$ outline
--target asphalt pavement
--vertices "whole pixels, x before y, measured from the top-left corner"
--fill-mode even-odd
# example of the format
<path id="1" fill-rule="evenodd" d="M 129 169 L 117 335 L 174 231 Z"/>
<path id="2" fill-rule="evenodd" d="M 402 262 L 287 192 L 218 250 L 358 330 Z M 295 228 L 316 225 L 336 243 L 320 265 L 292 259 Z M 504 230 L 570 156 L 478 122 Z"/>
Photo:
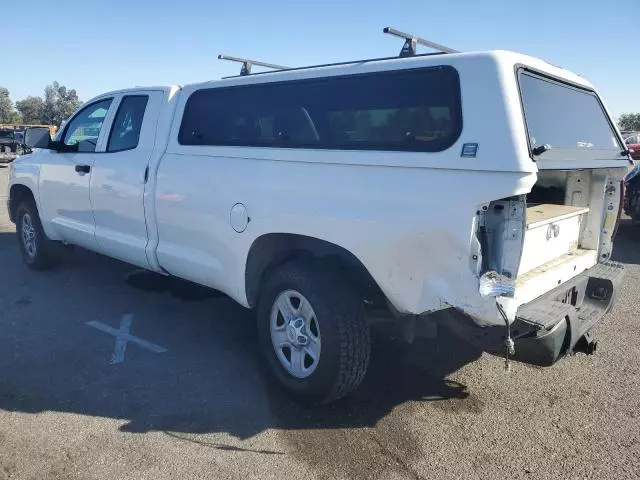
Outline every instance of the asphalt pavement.
<path id="1" fill-rule="evenodd" d="M 597 328 L 598 350 L 594 356 L 574 355 L 549 369 L 514 363 L 511 373 L 504 372 L 502 359 L 481 353 L 445 332 L 433 340 L 420 340 L 406 348 L 388 332 L 376 335 L 370 371 L 360 391 L 345 401 L 315 410 L 294 404 L 266 379 L 257 349 L 253 314 L 224 296 L 139 272 L 128 265 L 78 249 L 69 250 L 61 267 L 45 273 L 29 271 L 21 262 L 13 227 L 4 209 L 7 168 L 0 164 L 0 479 L 308 479 L 437 479 L 640 478 L 640 229 L 624 221 L 618 234 L 614 258 L 627 264 L 627 278 L 614 309 Z"/>

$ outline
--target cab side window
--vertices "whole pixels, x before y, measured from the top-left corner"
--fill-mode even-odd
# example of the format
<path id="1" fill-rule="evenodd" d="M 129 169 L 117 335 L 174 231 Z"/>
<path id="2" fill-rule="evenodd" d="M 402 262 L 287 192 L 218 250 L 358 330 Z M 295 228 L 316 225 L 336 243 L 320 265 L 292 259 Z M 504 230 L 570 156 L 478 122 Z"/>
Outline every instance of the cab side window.
<path id="1" fill-rule="evenodd" d="M 65 129 L 63 143 L 70 146 L 77 146 L 77 152 L 95 152 L 99 134 L 112 101 L 112 99 L 107 99 L 92 104 L 80 111 L 68 124 Z"/>
<path id="2" fill-rule="evenodd" d="M 107 152 L 114 152 L 135 149 L 138 145 L 141 129 L 145 111 L 148 101 L 148 96 L 144 95 L 136 95 L 134 96 L 125 96 L 121 102 L 116 115 L 110 135 L 107 148 Z"/>

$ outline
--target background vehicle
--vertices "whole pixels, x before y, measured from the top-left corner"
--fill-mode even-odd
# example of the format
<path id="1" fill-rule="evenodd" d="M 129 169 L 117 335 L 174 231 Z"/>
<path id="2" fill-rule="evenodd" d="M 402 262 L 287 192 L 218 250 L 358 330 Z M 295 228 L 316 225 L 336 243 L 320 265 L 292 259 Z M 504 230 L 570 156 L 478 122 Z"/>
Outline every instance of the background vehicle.
<path id="1" fill-rule="evenodd" d="M 635 160 L 640 160 L 640 133 L 633 133 L 635 134 L 625 137 L 624 141 L 627 147 L 631 152 L 631 157 Z"/>
<path id="2" fill-rule="evenodd" d="M 52 137 L 57 133 L 58 127 L 50 125 L 18 124 L 0 124 L 0 153 L 5 152 L 18 153 L 18 148 L 22 146 L 24 139 L 24 131 L 28 128 L 46 128 Z"/>
<path id="3" fill-rule="evenodd" d="M 528 364 L 549 365 L 573 351 L 592 353 L 596 346 L 590 330 L 611 307 L 624 272 L 620 265 L 610 262 L 612 239 L 621 206 L 622 180 L 630 164 L 621 139 L 592 86 L 580 77 L 536 59 L 509 52 L 408 56 L 399 57 L 249 75 L 186 86 L 138 88 L 102 94 L 80 107 L 53 142 L 46 129 L 27 130 L 27 144 L 38 149 L 14 162 L 10 171 L 9 207 L 26 264 L 40 270 L 56 263 L 59 242 L 75 244 L 161 274 L 172 275 L 222 291 L 246 307 L 256 308 L 259 339 L 269 371 L 291 394 L 317 403 L 344 397 L 358 386 L 366 371 L 370 353 L 369 318 L 375 314 L 404 324 L 409 337 L 436 323 L 451 328 L 490 351 L 504 352 Z"/>
<path id="4" fill-rule="evenodd" d="M 15 138 L 14 130 L 4 129 L 0 129 L 0 153 L 8 152 L 9 151 L 12 153 L 16 153 L 18 145 L 18 143 Z"/>
<path id="5" fill-rule="evenodd" d="M 624 180 L 625 184 L 625 189 L 624 210 L 625 214 L 632 218 L 635 222 L 640 221 L 640 164 L 636 164 L 636 166 L 626 175 Z"/>

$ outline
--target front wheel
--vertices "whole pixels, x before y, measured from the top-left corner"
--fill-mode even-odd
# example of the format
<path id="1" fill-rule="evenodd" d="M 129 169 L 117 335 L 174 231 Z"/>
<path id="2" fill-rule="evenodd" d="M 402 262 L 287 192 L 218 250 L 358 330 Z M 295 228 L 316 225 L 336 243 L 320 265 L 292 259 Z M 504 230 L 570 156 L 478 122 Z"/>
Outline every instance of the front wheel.
<path id="1" fill-rule="evenodd" d="M 29 201 L 24 201 L 17 207 L 16 224 L 16 231 L 20 248 L 24 262 L 31 268 L 38 270 L 44 270 L 55 266 L 59 258 L 59 253 L 56 243 L 47 237 L 42 227 L 37 209 L 33 202 Z"/>
<path id="2" fill-rule="evenodd" d="M 348 395 L 359 386 L 367 370 L 370 352 L 370 337 L 369 328 L 365 321 L 362 301 L 356 290 L 337 272 L 323 268 L 319 264 L 300 262 L 289 262 L 280 267 L 265 283 L 258 308 L 258 331 L 261 349 L 270 372 L 277 382 L 296 398 L 309 403 L 327 403 Z"/>

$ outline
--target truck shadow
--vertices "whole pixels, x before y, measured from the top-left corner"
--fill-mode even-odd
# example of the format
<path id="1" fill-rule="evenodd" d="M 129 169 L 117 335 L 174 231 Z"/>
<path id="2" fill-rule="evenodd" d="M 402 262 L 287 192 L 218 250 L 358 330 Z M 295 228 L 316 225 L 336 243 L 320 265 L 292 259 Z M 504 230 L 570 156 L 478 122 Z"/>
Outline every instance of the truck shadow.
<path id="1" fill-rule="evenodd" d="M 220 367 L 206 367 L 210 372 L 215 369 L 215 382 L 208 382 L 195 371 L 203 366 L 192 365 L 188 371 L 175 372 L 181 383 L 186 373 L 191 379 L 179 388 L 189 396 L 181 399 L 181 408 L 176 412 L 174 398 L 164 396 L 157 392 L 145 392 L 150 409 L 128 416 L 129 422 L 121 427 L 122 431 L 138 433 L 152 431 L 195 433 L 225 432 L 239 439 L 246 439 L 269 429 L 294 431 L 316 429 L 325 430 L 373 427 L 395 408 L 408 402 L 430 402 L 444 400 L 465 400 L 470 396 L 466 386 L 446 378 L 449 374 L 478 359 L 482 353 L 446 331 L 441 331 L 437 340 L 417 339 L 410 347 L 402 341 L 400 332 L 389 326 L 379 327 L 373 331 L 372 360 L 364 382 L 356 393 L 344 400 L 330 405 L 310 407 L 292 401 L 268 379 L 268 373 L 261 368 L 262 362 L 255 333 L 253 313 L 240 308 L 231 300 L 223 295 L 214 293 L 192 292 L 177 280 L 160 280 L 160 285 L 142 285 L 139 278 L 132 282 L 130 277 L 128 282 L 148 291 L 169 292 L 174 296 L 189 301 L 213 298 L 218 307 L 216 313 L 225 311 L 223 322 L 214 326 L 217 340 L 211 349 L 220 349 L 224 343 L 228 348 L 209 353 L 204 363 Z M 216 448 L 227 449 L 239 448 L 216 444 Z"/>
<path id="2" fill-rule="evenodd" d="M 15 254 L 19 254 L 16 246 L 17 245 L 16 236 L 15 232 L 0 232 L 0 249 L 4 249 L 15 248 Z"/>
<path id="3" fill-rule="evenodd" d="M 227 387 L 228 399 L 220 393 L 200 397 L 199 402 L 213 401 L 194 416 L 187 415 L 181 419 L 156 413 L 152 415 L 139 415 L 122 427 L 122 431 L 141 432 L 152 430 L 193 431 L 205 432 L 215 430 L 227 432 L 238 438 L 247 438 L 267 429 L 273 428 L 291 430 L 316 428 L 333 429 L 360 427 L 372 427 L 395 407 L 409 401 L 434 401 L 450 399 L 463 400 L 470 396 L 465 385 L 446 379 L 448 375 L 480 357 L 481 352 L 444 329 L 440 330 L 437 339 L 418 339 L 411 345 L 406 344 L 399 329 L 390 324 L 380 325 L 373 329 L 372 360 L 364 383 L 356 393 L 345 400 L 326 406 L 307 407 L 293 401 L 266 379 L 267 375 L 260 367 L 262 362 L 255 333 L 253 313 L 241 308 L 223 294 L 177 279 L 164 277 L 148 272 L 138 270 L 126 275 L 128 285 L 147 292 L 168 293 L 186 302 L 212 299 L 226 311 L 222 317 L 236 319 L 217 326 L 220 330 L 218 338 L 225 338 L 234 346 L 234 358 L 241 353 L 245 357 L 236 369 L 222 368 L 216 373 L 229 375 L 229 381 L 223 382 Z M 251 378 L 252 386 L 244 385 L 250 390 L 257 388 L 262 390 L 239 395 L 234 391 L 242 382 L 241 377 Z M 255 400 L 262 397 L 269 407 L 266 411 L 251 406 Z M 235 397 L 250 398 L 256 395 L 247 405 L 227 401 Z"/>

